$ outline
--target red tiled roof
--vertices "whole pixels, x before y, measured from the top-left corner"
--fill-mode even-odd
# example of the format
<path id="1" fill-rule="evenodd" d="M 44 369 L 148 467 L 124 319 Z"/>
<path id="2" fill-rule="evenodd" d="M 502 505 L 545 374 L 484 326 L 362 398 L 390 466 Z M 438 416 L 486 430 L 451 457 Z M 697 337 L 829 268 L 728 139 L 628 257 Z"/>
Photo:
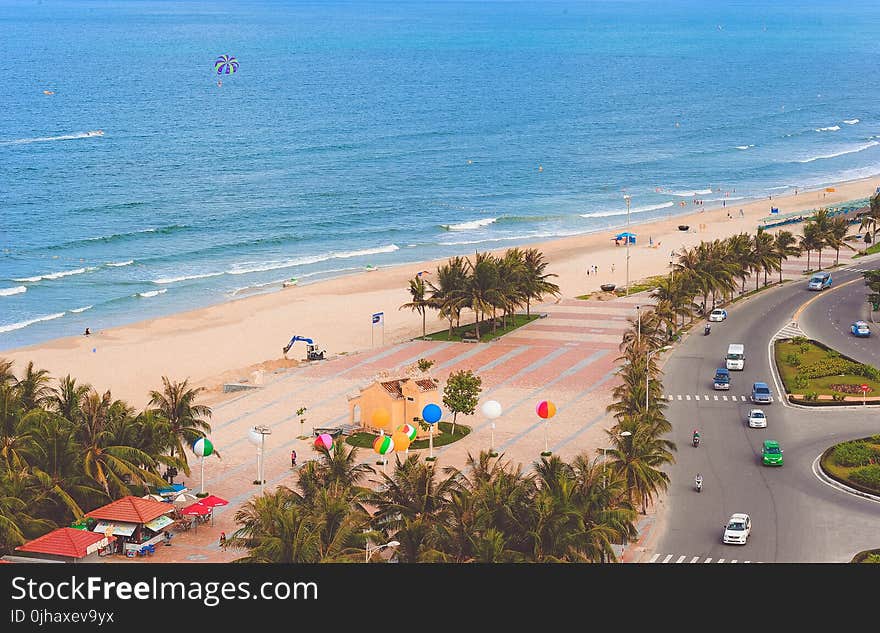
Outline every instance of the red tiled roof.
<path id="1" fill-rule="evenodd" d="M 436 379 L 420 379 L 415 381 L 417 387 L 422 391 L 429 391 L 433 390 L 437 388 L 437 383 Z"/>
<path id="2" fill-rule="evenodd" d="M 26 552 L 36 552 L 76 558 L 82 558 L 86 556 L 88 547 L 105 539 L 105 534 L 65 527 L 54 530 L 14 549 Z"/>
<path id="3" fill-rule="evenodd" d="M 103 520 L 143 524 L 174 510 L 173 505 L 165 502 L 160 502 L 150 499 L 144 499 L 133 496 L 127 496 L 85 514 L 86 517 Z"/>
<path id="4" fill-rule="evenodd" d="M 398 399 L 403 397 L 402 389 L 400 380 L 393 380 L 395 381 L 382 382 L 381 384 L 384 389 L 391 395 L 395 398 Z"/>

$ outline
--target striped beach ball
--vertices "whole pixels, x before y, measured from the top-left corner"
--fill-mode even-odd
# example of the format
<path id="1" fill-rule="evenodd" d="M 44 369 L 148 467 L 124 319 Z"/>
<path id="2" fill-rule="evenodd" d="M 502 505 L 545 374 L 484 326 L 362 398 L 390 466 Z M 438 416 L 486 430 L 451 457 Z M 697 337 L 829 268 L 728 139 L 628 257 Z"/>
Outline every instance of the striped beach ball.
<path id="1" fill-rule="evenodd" d="M 418 429 L 413 425 L 407 423 L 400 426 L 397 430 L 403 433 L 409 438 L 410 442 L 414 441 L 418 433 Z"/>
<path id="2" fill-rule="evenodd" d="M 541 401 L 537 404 L 536 409 L 537 414 L 540 418 L 547 419 L 552 418 L 556 412 L 556 408 L 555 404 L 550 401 L 544 400 L 546 401 Z"/>
<path id="3" fill-rule="evenodd" d="M 211 441 L 206 438 L 200 438 L 194 442 L 192 449 L 194 454 L 201 457 L 210 456 L 214 451 L 214 447 Z"/>
<path id="4" fill-rule="evenodd" d="M 382 455 L 386 455 L 394 450 L 394 443 L 391 437 L 386 435 L 381 435 L 373 442 L 373 448 L 376 453 Z"/>

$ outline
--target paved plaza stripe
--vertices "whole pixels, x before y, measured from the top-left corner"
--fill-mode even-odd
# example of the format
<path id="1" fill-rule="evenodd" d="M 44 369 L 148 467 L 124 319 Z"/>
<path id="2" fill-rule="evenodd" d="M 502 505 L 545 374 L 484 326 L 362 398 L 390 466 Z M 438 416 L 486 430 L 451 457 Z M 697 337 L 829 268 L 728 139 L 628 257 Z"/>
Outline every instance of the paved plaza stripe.
<path id="1" fill-rule="evenodd" d="M 577 430 L 577 431 L 560 442 L 550 448 L 554 452 L 560 450 L 573 440 L 591 428 L 594 424 L 607 417 L 607 413 L 601 413 L 588 423 Z M 616 375 L 616 369 L 604 376 L 589 388 L 579 394 L 572 400 L 565 405 L 566 408 L 572 405 L 588 395 L 592 391 L 601 386 Z"/>
<path id="2" fill-rule="evenodd" d="M 677 559 L 676 563 L 682 563 L 686 557 L 684 554 Z"/>
<path id="3" fill-rule="evenodd" d="M 495 360 L 475 370 L 475 373 L 481 373 L 493 369 L 498 366 L 519 355 L 531 348 L 525 345 L 522 345 L 517 347 Z"/>
<path id="4" fill-rule="evenodd" d="M 442 363 L 433 368 L 436 371 L 445 369 L 458 363 L 466 360 L 482 352 L 486 351 L 487 344 L 479 344 L 472 345 L 472 349 L 465 353 Z"/>
<path id="5" fill-rule="evenodd" d="M 668 563 L 669 561 L 673 556 L 673 554 L 670 554 L 666 556 L 662 562 L 664 563 Z"/>
<path id="6" fill-rule="evenodd" d="M 650 563 L 654 563 L 656 561 L 660 554 L 654 554 L 650 559 L 648 562 Z"/>

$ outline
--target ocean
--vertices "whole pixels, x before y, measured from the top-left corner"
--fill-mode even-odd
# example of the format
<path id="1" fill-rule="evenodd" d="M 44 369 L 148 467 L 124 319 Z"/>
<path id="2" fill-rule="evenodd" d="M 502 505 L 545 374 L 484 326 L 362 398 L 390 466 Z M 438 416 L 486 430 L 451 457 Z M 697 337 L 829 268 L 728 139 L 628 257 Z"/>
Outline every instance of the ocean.
<path id="1" fill-rule="evenodd" d="M 695 197 L 709 207 L 880 173 L 880 2 L 631 0 L 584 2 L 171 1 L 0 0 L 0 53 L 5 60 L 0 107 L 0 350 L 277 290 L 290 277 L 301 283 L 385 266 L 602 230 L 624 224 L 628 193 L 633 222 L 689 211 Z M 220 54 L 237 58 L 238 72 L 218 75 L 213 64 Z"/>

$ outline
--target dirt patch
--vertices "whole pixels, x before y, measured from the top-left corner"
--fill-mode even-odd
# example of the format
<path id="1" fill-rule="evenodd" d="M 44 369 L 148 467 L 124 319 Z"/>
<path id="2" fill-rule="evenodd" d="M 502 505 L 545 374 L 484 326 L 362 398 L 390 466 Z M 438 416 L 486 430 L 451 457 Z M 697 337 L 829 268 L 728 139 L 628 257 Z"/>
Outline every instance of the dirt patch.
<path id="1" fill-rule="evenodd" d="M 598 291 L 592 294 L 590 298 L 595 300 L 602 301 L 608 301 L 613 300 L 619 297 L 613 292 Z"/>
<path id="2" fill-rule="evenodd" d="M 253 379 L 253 372 L 260 370 L 264 371 L 263 382 L 271 380 L 272 374 L 281 372 L 288 369 L 297 367 L 306 362 L 294 359 L 281 359 L 270 360 L 255 364 L 246 367 L 228 371 L 199 383 L 204 389 L 203 395 L 213 401 L 229 397 L 234 397 L 241 394 L 223 392 L 223 385 L 227 383 L 245 382 L 250 383 Z"/>

